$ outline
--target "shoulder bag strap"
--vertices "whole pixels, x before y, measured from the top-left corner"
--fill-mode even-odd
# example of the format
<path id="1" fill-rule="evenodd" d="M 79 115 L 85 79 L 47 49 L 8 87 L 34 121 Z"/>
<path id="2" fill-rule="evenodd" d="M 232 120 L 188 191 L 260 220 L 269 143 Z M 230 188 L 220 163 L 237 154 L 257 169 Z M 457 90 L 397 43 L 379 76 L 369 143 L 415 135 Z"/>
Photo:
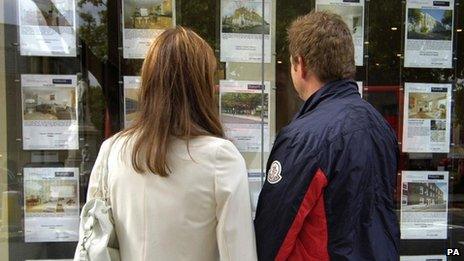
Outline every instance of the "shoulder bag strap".
<path id="1" fill-rule="evenodd" d="M 101 167 L 100 171 L 99 184 L 96 193 L 98 195 L 104 200 L 109 203 L 110 202 L 110 198 L 108 180 L 109 178 L 108 163 L 111 150 L 117 138 L 118 137 L 113 137 L 111 142 L 107 149 L 106 149 Z"/>

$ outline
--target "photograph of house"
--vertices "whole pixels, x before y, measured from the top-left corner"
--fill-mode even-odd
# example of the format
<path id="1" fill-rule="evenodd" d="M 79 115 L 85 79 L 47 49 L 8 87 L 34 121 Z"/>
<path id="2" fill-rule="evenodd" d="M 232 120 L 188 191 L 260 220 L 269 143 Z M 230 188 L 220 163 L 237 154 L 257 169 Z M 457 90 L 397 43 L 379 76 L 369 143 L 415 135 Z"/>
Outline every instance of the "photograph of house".
<path id="1" fill-rule="evenodd" d="M 452 40 L 453 10 L 431 9 L 408 8 L 408 21 L 407 28 L 408 32 L 407 37 L 409 39 L 424 40 Z"/>
<path id="2" fill-rule="evenodd" d="M 318 4 L 316 8 L 319 11 L 328 11 L 340 15 L 345 23 L 347 24 L 350 29 L 353 36 L 356 37 L 362 37 L 364 32 L 363 29 L 363 16 L 364 14 L 363 10 L 363 6 L 339 6 L 324 4 Z"/>
<path id="3" fill-rule="evenodd" d="M 431 125 L 430 129 L 431 131 L 431 135 L 430 137 L 432 142 L 445 142 L 446 140 L 446 135 L 447 121 L 445 120 L 431 120 Z"/>
<path id="4" fill-rule="evenodd" d="M 222 10 L 222 32 L 225 33 L 257 34 L 263 34 L 270 35 L 270 22 L 266 16 L 264 16 L 264 20 L 263 22 L 262 7 L 262 2 L 239 2 L 231 1 L 226 3 Z"/>
<path id="5" fill-rule="evenodd" d="M 442 131 L 446 130 L 447 121 L 443 120 L 431 120 L 431 130 L 434 131 Z"/>
<path id="6" fill-rule="evenodd" d="M 411 212 L 445 212 L 447 208 L 447 203 L 446 198 L 445 191 L 447 191 L 447 183 L 443 182 L 409 182 L 403 183 L 402 192 L 402 211 Z"/>
<path id="7" fill-rule="evenodd" d="M 27 88 L 23 90 L 23 115 L 24 120 L 76 120 L 76 94 L 74 88 L 65 88 L 55 87 L 50 89 L 40 88 Z"/>
<path id="8" fill-rule="evenodd" d="M 445 142 L 446 140 L 446 132 L 444 131 L 432 131 L 430 137 L 431 142 Z"/>
<path id="9" fill-rule="evenodd" d="M 59 6 L 51 0 L 31 0 L 28 5 L 24 0 L 21 6 L 22 9 L 20 13 L 21 17 L 21 21 L 22 25 L 39 26 L 73 26 L 73 1 L 71 0 L 65 1 L 61 4 Z"/>
<path id="10" fill-rule="evenodd" d="M 419 93 L 411 92 L 409 95 L 409 119 L 446 119 L 447 111 L 447 94 L 438 92 L 439 93 Z"/>
<path id="11" fill-rule="evenodd" d="M 125 29 L 165 29 L 173 26 L 173 9 L 172 0 L 124 0 L 124 25 Z"/>
<path id="12" fill-rule="evenodd" d="M 262 94 L 260 93 L 231 92 L 221 93 L 221 118 L 223 123 L 251 124 L 261 124 L 261 115 L 265 116 L 264 117 L 264 122 L 267 123 L 268 121 L 268 94 L 264 94 L 265 96 L 264 98 L 265 102 L 263 107 L 262 104 Z"/>

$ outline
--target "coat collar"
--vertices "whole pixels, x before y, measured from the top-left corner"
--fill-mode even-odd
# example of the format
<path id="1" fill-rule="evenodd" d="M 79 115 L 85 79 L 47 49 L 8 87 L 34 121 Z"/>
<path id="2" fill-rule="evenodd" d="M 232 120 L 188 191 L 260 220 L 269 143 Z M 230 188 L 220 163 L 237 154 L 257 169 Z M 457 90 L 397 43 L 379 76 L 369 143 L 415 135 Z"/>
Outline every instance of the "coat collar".
<path id="1" fill-rule="evenodd" d="M 345 79 L 343 80 L 338 80 L 330 82 L 326 84 L 322 87 L 309 98 L 308 99 L 301 108 L 295 119 L 297 119 L 303 116 L 314 109 L 322 102 L 329 99 L 336 97 L 340 97 L 354 94 L 358 92 L 358 87 L 356 82 L 350 79 Z"/>

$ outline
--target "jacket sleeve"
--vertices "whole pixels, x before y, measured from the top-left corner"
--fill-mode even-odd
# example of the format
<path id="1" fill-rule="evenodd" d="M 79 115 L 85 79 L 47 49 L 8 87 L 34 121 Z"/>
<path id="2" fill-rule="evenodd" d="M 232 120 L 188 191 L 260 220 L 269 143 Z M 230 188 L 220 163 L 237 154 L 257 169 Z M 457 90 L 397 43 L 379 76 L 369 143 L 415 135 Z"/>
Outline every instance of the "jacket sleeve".
<path id="1" fill-rule="evenodd" d="M 239 260 L 244 261 L 253 260 L 257 260 L 256 253 L 255 236 L 252 221 L 251 207 L 246 166 L 244 160 L 234 145 L 230 142 L 226 141 L 218 147 L 216 154 L 215 192 L 216 206 L 216 217 L 218 222 L 216 230 L 220 259 L 225 261 L 230 260 Z"/>
<path id="2" fill-rule="evenodd" d="M 377 130 L 364 129 L 347 134 L 331 144 L 326 158 L 329 183 L 326 193 L 326 204 L 330 215 L 328 221 L 330 230 L 331 259 L 359 260 L 361 253 L 360 249 L 381 249 L 372 245 L 382 237 L 395 231 L 396 218 L 393 203 L 393 190 L 395 185 L 397 164 L 396 145 L 393 140 L 382 137 L 382 133 L 372 133 Z M 382 240 L 382 247 L 390 247 L 388 240 Z M 392 251 L 381 252 L 393 254 L 395 247 L 391 247 Z M 395 258 L 385 256 L 385 260 L 394 260 Z M 375 253 L 373 253 L 371 259 L 375 259 Z M 395 238 L 392 233 L 388 238 Z M 378 222 L 385 222 L 384 226 Z M 374 229 L 389 227 L 388 229 Z M 371 227 L 368 231 L 365 227 Z"/>
<path id="3" fill-rule="evenodd" d="M 108 152 L 110 144 L 110 140 L 105 140 L 107 141 L 104 141 L 100 148 L 97 158 L 92 169 L 89 181 L 88 189 L 87 194 L 87 201 L 96 197 L 100 197 L 101 195 L 97 192 L 102 171 L 103 171 L 104 158 L 105 156 Z"/>
<path id="4" fill-rule="evenodd" d="M 307 140 L 302 140 L 300 136 L 293 133 L 281 133 L 275 143 L 268 162 L 267 171 L 269 177 L 269 170 L 274 163 L 280 163 L 282 179 L 274 185 L 267 181 L 264 184 L 259 198 L 255 221 L 258 255 L 259 260 L 284 260 L 293 258 L 298 253 L 302 242 L 298 237 L 308 215 L 314 208 L 321 197 L 325 184 L 325 180 L 322 172 L 318 171 L 319 167 L 319 150 L 307 150 Z"/>

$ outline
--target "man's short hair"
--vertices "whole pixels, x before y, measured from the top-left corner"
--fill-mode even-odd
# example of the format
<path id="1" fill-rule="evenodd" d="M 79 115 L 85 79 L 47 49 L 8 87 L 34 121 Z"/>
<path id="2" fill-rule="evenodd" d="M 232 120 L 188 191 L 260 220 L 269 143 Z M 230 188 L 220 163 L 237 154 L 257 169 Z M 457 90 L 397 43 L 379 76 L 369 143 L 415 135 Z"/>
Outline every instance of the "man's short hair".
<path id="1" fill-rule="evenodd" d="M 310 71 L 316 74 L 321 81 L 326 82 L 330 81 L 350 78 L 354 78 L 356 72 L 356 68 L 354 58 L 354 47 L 351 33 L 347 25 L 339 15 L 324 11 L 312 12 L 295 20 L 288 29 L 289 51 L 294 63 L 297 61 L 297 57 L 301 57 Z"/>

